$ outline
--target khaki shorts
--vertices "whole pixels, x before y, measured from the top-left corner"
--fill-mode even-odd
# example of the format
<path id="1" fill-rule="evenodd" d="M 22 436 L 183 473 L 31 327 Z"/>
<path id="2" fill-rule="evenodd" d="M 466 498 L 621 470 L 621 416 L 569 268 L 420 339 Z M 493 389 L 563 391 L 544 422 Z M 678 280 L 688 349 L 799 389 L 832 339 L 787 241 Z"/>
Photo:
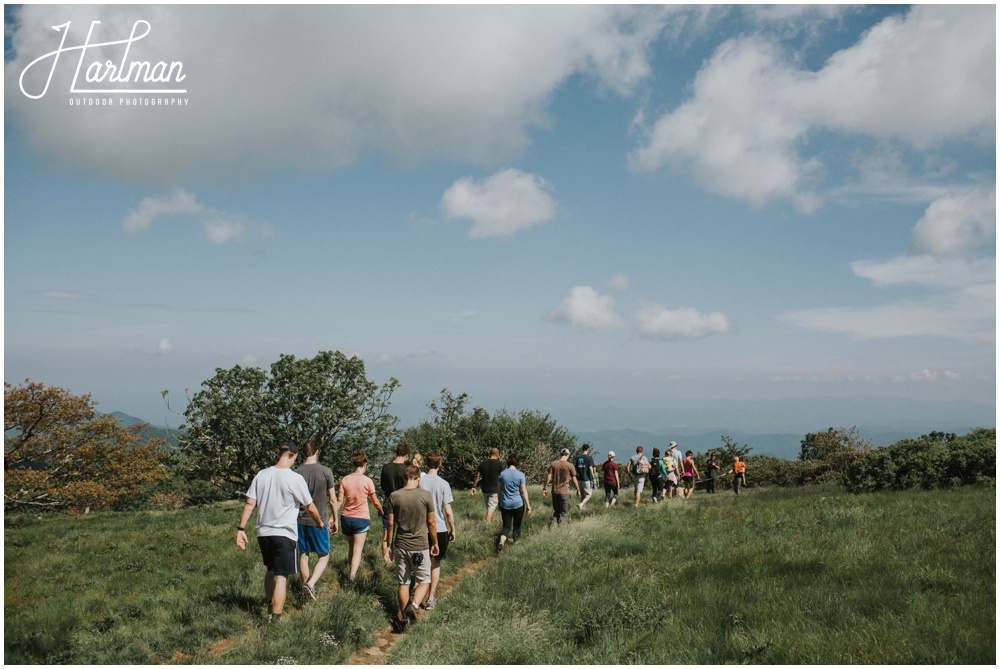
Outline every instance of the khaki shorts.
<path id="1" fill-rule="evenodd" d="M 429 549 L 409 551 L 396 548 L 392 551 L 396 568 L 398 585 L 408 585 L 412 580 L 419 584 L 430 583 L 431 579 L 430 553 Z M 420 565 L 413 564 L 419 560 Z M 416 559 L 418 555 L 422 557 Z"/>
<path id="2" fill-rule="evenodd" d="M 490 494 L 483 493 L 483 496 L 487 511 L 489 512 L 493 512 L 497 509 L 498 503 L 498 493 L 494 493 Z"/>

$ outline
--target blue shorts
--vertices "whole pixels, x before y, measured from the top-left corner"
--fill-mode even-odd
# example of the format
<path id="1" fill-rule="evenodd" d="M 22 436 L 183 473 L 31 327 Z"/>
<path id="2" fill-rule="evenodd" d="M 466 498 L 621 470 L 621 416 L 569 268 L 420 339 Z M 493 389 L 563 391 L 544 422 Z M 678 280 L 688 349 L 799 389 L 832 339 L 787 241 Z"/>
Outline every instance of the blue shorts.
<path id="1" fill-rule="evenodd" d="M 365 519 L 341 516 L 341 530 L 344 535 L 351 536 L 368 532 L 370 528 L 370 520 Z"/>
<path id="2" fill-rule="evenodd" d="M 298 549 L 301 554 L 315 553 L 321 557 L 329 554 L 330 550 L 330 538 L 329 531 L 326 526 L 322 527 L 316 527 L 298 524 Z"/>

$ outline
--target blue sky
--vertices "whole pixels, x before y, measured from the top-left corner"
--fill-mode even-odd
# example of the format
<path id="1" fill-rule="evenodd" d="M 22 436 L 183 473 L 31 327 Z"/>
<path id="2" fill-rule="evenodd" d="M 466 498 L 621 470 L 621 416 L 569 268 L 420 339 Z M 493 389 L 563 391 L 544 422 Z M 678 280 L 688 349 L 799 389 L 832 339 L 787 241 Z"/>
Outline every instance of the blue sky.
<path id="1" fill-rule="evenodd" d="M 25 6 L 5 9 L 4 223 L 5 380 L 30 379 L 92 394 L 100 408 L 176 425 L 159 396 L 167 388 L 175 408 L 220 366 L 268 365 L 284 352 L 305 358 L 327 348 L 361 356 L 373 381 L 400 380 L 392 408 L 406 426 L 427 416 L 426 403 L 446 387 L 489 409 L 542 409 L 576 430 L 661 427 L 676 422 L 671 401 L 859 396 L 995 403 L 995 6 L 548 6 Z M 102 63 L 182 63 L 183 80 L 131 86 L 185 88 L 186 94 L 70 92 L 78 63 L 77 90 L 126 84 L 98 82 Z M 92 44 L 149 32 L 131 44 L 64 52 L 52 66 L 62 35 L 51 27 L 68 23 L 65 46 L 82 45 L 94 20 Z M 125 106 L 125 99 L 186 99 L 174 106 Z"/>

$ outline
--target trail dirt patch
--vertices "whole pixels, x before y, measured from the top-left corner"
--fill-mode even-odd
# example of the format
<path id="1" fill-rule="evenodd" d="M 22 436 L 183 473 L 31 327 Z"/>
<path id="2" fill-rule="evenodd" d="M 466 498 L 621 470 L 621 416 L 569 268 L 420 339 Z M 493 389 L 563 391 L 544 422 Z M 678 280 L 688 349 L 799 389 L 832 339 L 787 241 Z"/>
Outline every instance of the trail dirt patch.
<path id="1" fill-rule="evenodd" d="M 405 634 L 395 633 L 391 624 L 383 627 L 376 631 L 376 640 L 372 646 L 358 651 L 344 662 L 345 665 L 376 665 L 385 664 L 387 656 L 392 647 L 405 636 Z M 465 566 L 454 573 L 447 576 L 442 577 L 438 584 L 437 597 L 440 598 L 444 596 L 460 583 L 465 577 L 477 571 L 491 560 L 487 558 Z M 418 613 L 418 620 L 429 613 L 422 611 Z"/>

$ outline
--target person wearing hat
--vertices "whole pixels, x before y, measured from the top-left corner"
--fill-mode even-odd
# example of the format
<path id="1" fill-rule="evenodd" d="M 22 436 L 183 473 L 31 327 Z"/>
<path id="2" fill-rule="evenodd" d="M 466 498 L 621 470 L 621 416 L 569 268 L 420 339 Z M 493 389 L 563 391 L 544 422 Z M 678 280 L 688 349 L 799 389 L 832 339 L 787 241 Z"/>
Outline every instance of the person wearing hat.
<path id="1" fill-rule="evenodd" d="M 614 451 L 609 451 L 606 462 L 602 466 L 602 475 L 606 497 L 605 507 L 608 508 L 615 505 L 617 501 L 619 489 L 619 467 L 618 463 L 614 462 L 615 455 Z"/>
<path id="2" fill-rule="evenodd" d="M 552 483 L 553 501 L 553 515 L 550 524 L 550 530 L 560 525 L 567 524 L 570 504 L 570 490 L 569 485 L 572 481 L 579 498 L 581 495 L 581 491 L 574 467 L 568 461 L 571 452 L 566 448 L 562 448 L 559 459 L 551 462 L 542 491 L 543 497 L 547 497 L 547 489 L 550 482 Z"/>
<path id="3" fill-rule="evenodd" d="M 266 571 L 264 582 L 265 597 L 270 607 L 269 621 L 281 619 L 287 588 L 287 577 L 298 572 L 298 517 L 300 507 L 304 507 L 306 512 L 317 524 L 322 525 L 322 519 L 315 505 L 305 478 L 291 469 L 298 456 L 298 446 L 291 441 L 280 445 L 278 463 L 257 473 L 246 493 L 247 501 L 242 511 L 236 535 L 236 544 L 245 551 L 248 541 L 245 528 L 254 509 L 257 508 L 257 537 Z"/>

